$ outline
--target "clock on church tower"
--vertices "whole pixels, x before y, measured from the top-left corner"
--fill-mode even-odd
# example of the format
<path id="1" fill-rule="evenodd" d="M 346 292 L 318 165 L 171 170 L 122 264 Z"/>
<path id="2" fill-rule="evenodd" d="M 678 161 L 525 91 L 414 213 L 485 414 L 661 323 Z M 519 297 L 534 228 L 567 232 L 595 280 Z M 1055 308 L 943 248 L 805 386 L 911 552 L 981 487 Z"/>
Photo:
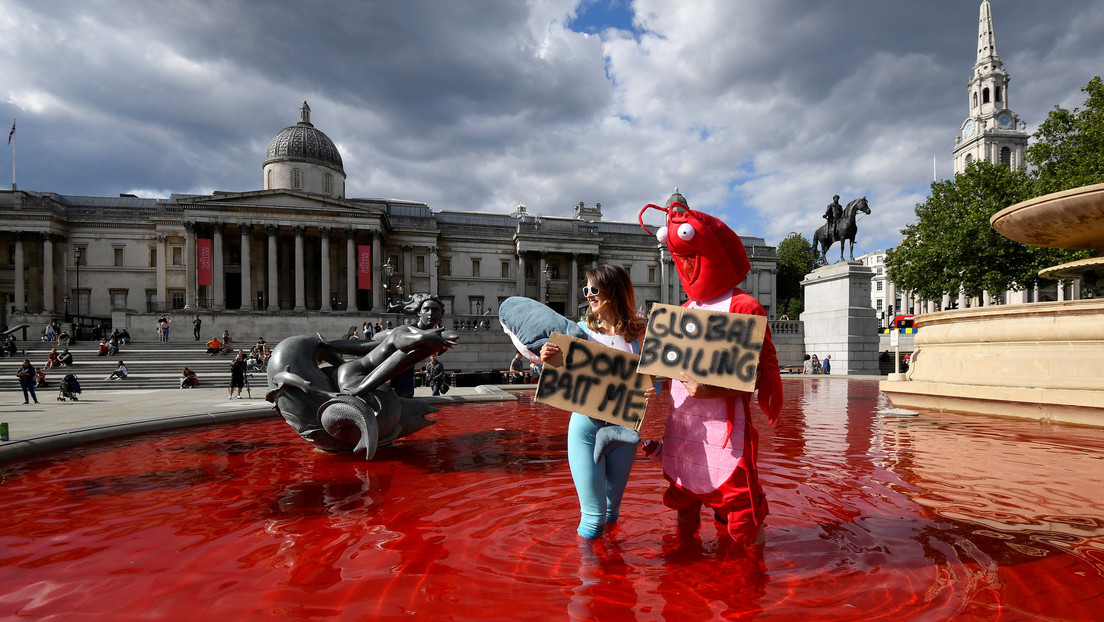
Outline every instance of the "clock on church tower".
<path id="1" fill-rule="evenodd" d="M 1016 131 L 1017 117 L 1009 108 L 1009 77 L 996 51 L 992 12 L 989 0 L 983 0 L 980 5 L 977 56 L 967 88 L 969 101 L 969 116 L 961 127 L 961 138 L 953 149 L 954 170 L 955 174 L 963 172 L 971 161 L 983 160 L 1015 167 L 1023 166 L 1023 155 L 1029 136 L 1022 131 Z"/>

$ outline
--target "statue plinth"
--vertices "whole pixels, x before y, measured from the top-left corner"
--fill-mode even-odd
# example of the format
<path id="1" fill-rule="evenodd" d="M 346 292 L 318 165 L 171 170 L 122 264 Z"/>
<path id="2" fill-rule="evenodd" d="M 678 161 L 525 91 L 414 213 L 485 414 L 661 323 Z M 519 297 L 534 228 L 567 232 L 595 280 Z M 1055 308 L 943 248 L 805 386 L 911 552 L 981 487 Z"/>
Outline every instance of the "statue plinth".
<path id="1" fill-rule="evenodd" d="M 804 325 L 806 354 L 817 354 L 821 361 L 827 355 L 832 355 L 832 373 L 840 375 L 878 375 L 878 321 L 874 311 L 870 306 L 871 280 L 876 272 L 859 261 L 843 261 L 820 267 L 807 275 L 801 284 L 804 291 L 805 311 L 799 316 Z"/>

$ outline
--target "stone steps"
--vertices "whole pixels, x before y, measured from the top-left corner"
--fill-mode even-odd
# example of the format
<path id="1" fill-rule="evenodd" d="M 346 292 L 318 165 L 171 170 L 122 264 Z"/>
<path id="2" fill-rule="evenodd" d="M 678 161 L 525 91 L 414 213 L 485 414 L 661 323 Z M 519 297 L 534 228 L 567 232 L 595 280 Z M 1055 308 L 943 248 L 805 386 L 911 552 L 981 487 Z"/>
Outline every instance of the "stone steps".
<path id="1" fill-rule="evenodd" d="M 98 343 L 81 342 L 69 347 L 75 361 L 72 366 L 55 368 L 47 371 L 46 387 L 38 388 L 38 392 L 57 392 L 61 378 L 70 373 L 76 375 L 83 391 L 108 389 L 113 390 L 178 388 L 183 367 L 187 366 L 198 375 L 201 387 L 229 386 L 231 354 L 207 355 L 205 343 L 195 342 L 130 342 L 114 356 L 98 357 Z M 25 357 L 39 369 L 44 366 L 52 344 L 41 342 L 21 342 L 19 346 L 26 348 L 16 356 L 0 358 L 0 392 L 21 394 L 16 371 Z M 249 381 L 254 391 L 266 389 L 267 384 L 265 373 L 251 370 Z M 126 379 L 110 381 L 106 379 L 115 369 L 119 360 L 123 360 L 129 372 Z"/>

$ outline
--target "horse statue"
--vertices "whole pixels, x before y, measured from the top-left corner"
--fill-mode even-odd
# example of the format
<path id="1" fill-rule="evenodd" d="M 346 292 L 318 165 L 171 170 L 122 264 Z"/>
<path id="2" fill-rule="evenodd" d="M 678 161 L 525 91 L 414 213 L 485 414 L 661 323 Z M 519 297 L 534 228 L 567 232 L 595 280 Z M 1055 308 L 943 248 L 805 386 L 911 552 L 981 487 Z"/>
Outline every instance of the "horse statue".
<path id="1" fill-rule="evenodd" d="M 866 197 L 861 198 L 850 201 L 843 210 L 841 217 L 835 222 L 834 231 L 829 231 L 827 222 L 816 230 L 813 243 L 814 247 L 819 249 L 822 260 L 827 263 L 826 253 L 835 242 L 841 242 L 840 261 L 843 261 L 844 249 L 847 241 L 851 241 L 850 259 L 854 260 L 853 252 L 855 236 L 857 232 L 856 215 L 858 211 L 869 215 L 871 212 Z"/>

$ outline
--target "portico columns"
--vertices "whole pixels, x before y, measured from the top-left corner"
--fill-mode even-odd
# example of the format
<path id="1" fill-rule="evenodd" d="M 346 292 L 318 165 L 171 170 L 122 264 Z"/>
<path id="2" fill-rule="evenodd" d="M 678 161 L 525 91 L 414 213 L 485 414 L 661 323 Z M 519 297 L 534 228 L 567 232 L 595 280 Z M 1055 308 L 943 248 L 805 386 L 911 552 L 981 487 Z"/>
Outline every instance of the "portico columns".
<path id="1" fill-rule="evenodd" d="M 240 254 L 241 276 L 240 282 L 241 288 L 241 302 L 240 309 L 244 311 L 251 309 L 252 305 L 252 290 L 251 275 L 252 269 L 251 256 L 252 224 L 246 223 L 240 223 L 239 226 L 241 238 L 241 250 Z"/>
<path id="2" fill-rule="evenodd" d="M 403 269 L 402 280 L 402 290 L 404 298 L 413 295 L 411 277 L 413 272 L 412 265 L 413 258 L 412 255 L 412 246 L 408 245 L 401 246 L 402 254 Z"/>
<path id="3" fill-rule="evenodd" d="M 331 295 L 332 288 L 330 280 L 331 279 L 330 254 L 330 237 L 331 229 L 328 227 L 320 227 L 319 229 L 321 244 L 321 264 L 320 268 L 321 276 L 320 292 L 321 300 L 320 310 L 323 312 L 332 312 Z"/>
<path id="4" fill-rule="evenodd" d="M 539 259 L 538 268 L 538 273 L 537 277 L 539 285 L 539 301 L 546 304 L 548 300 L 548 280 L 545 276 L 546 264 L 546 253 L 540 251 L 538 254 Z"/>
<path id="5" fill-rule="evenodd" d="M 159 305 L 165 305 L 167 302 L 167 288 L 166 247 L 167 237 L 164 233 L 159 233 L 156 238 L 156 246 L 155 250 L 156 260 L 156 289 L 157 301 Z"/>
<path id="6" fill-rule="evenodd" d="M 225 223 L 214 223 L 212 226 L 213 230 L 212 251 L 212 279 L 211 308 L 215 311 L 225 310 L 225 279 L 223 253 L 223 232 L 225 228 Z"/>
<path id="7" fill-rule="evenodd" d="M 439 294 L 438 285 L 438 271 L 437 267 L 438 259 L 438 248 L 435 246 L 430 247 L 429 266 L 427 267 L 430 271 L 430 294 L 436 296 Z"/>
<path id="8" fill-rule="evenodd" d="M 42 233 L 43 243 L 43 308 L 48 312 L 55 312 L 55 297 L 54 266 L 53 239 L 55 235 L 48 232 Z"/>
<path id="9" fill-rule="evenodd" d="M 268 238 L 267 287 L 267 311 L 274 312 L 278 310 L 278 281 L 277 258 L 277 239 L 278 225 L 266 225 L 265 229 Z"/>
<path id="10" fill-rule="evenodd" d="M 660 298 L 659 302 L 663 304 L 670 304 L 670 289 L 667 252 L 665 247 L 661 246 L 659 254 L 660 268 Z"/>
<path id="11" fill-rule="evenodd" d="M 294 246 L 294 259 L 295 263 L 294 267 L 295 311 L 305 311 L 305 288 L 304 243 L 305 227 L 301 225 L 297 225 L 292 227 L 295 235 Z"/>
<path id="12" fill-rule="evenodd" d="M 184 224 L 186 235 L 184 258 L 186 281 L 185 306 L 184 309 L 189 310 L 194 310 L 197 306 L 197 287 L 196 254 L 197 249 L 196 244 L 195 223 L 187 220 Z"/>
<path id="13" fill-rule="evenodd" d="M 356 239 L 357 231 L 355 228 L 345 228 L 346 241 L 347 283 L 347 311 L 354 312 L 358 311 L 357 302 L 359 271 L 357 256 Z"/>
<path id="14" fill-rule="evenodd" d="M 578 307 L 578 288 L 577 286 L 579 279 L 577 255 L 572 253 L 568 257 L 570 267 L 568 289 L 568 294 L 569 304 L 566 314 L 570 317 L 574 316 Z"/>
<path id="15" fill-rule="evenodd" d="M 383 236 L 381 231 L 371 231 L 372 261 L 371 273 L 372 285 L 372 291 L 373 309 L 381 311 L 386 311 L 386 306 L 383 302 L 382 291 L 382 265 L 381 258 L 383 242 Z"/>
<path id="16" fill-rule="evenodd" d="M 525 296 L 525 252 L 520 250 L 516 250 L 517 261 L 516 284 L 516 296 Z"/>
<path id="17" fill-rule="evenodd" d="M 25 268 L 23 239 L 25 234 L 22 232 L 15 232 L 15 268 L 13 276 L 14 284 L 14 304 L 17 310 L 22 311 L 26 305 L 26 298 L 24 276 Z"/>

